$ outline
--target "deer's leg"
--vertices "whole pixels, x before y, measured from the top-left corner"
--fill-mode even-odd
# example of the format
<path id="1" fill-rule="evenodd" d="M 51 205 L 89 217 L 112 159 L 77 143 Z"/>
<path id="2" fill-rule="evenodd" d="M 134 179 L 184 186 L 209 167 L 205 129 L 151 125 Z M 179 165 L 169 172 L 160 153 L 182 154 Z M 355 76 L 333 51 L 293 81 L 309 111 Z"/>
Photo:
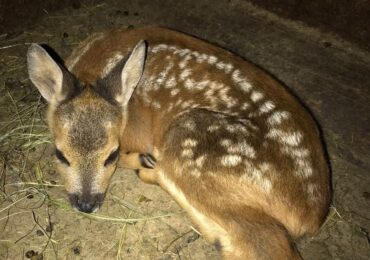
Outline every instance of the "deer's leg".
<path id="1" fill-rule="evenodd" d="M 157 184 L 157 176 L 155 168 L 156 166 L 156 160 L 151 154 L 147 153 L 148 154 L 134 153 L 128 153 L 120 157 L 120 167 L 122 167 L 128 169 L 137 170 L 139 178 L 143 181 L 150 184 Z"/>
<path id="2" fill-rule="evenodd" d="M 150 169 L 154 169 L 156 164 L 156 160 L 151 154 L 147 153 L 148 154 L 134 153 L 127 153 L 123 155 L 122 155 L 119 162 L 119 166 L 123 168 L 135 170 Z"/>
<path id="3" fill-rule="evenodd" d="M 227 230 L 228 234 L 229 244 L 223 245 L 221 242 L 220 247 L 225 260 L 239 260 L 250 259 L 267 260 L 271 259 L 282 260 L 302 260 L 302 259 L 286 229 L 274 219 L 264 213 L 252 208 L 246 208 L 237 213 L 232 210 L 227 214 L 224 214 L 221 220 L 222 226 Z"/>

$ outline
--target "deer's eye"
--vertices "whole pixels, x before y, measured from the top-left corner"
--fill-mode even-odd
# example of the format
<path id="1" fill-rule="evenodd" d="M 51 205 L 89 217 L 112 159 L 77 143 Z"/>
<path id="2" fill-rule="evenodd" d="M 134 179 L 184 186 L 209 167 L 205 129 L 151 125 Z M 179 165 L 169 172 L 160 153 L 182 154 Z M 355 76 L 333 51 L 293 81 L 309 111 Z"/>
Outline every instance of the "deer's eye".
<path id="1" fill-rule="evenodd" d="M 111 153 L 105 161 L 104 164 L 104 166 L 106 166 L 116 161 L 118 157 L 119 153 L 119 148 L 116 149 L 116 150 Z"/>
<path id="2" fill-rule="evenodd" d="M 67 165 L 67 166 L 71 166 L 70 165 L 69 161 L 65 158 L 64 154 L 58 149 L 56 149 L 55 154 L 58 160 L 63 163 Z"/>

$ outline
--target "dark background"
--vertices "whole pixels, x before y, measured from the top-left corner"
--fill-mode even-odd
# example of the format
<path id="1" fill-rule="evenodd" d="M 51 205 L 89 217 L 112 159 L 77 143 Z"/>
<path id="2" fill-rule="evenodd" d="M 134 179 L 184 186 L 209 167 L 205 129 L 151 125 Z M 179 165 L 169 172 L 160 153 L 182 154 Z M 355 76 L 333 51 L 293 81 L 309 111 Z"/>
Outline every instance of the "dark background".
<path id="1" fill-rule="evenodd" d="M 285 18 L 304 22 L 309 25 L 320 29 L 325 32 L 331 32 L 343 38 L 352 42 L 365 49 L 370 50 L 370 0 L 245 0 L 253 3 Z M 48 14 L 46 13 L 70 6 L 76 10 L 82 6 L 104 1 L 92 0 L 66 0 L 62 1 L 58 0 L 0 0 L 0 33 L 14 34 L 18 32 L 27 25 L 32 25 L 37 19 Z"/>

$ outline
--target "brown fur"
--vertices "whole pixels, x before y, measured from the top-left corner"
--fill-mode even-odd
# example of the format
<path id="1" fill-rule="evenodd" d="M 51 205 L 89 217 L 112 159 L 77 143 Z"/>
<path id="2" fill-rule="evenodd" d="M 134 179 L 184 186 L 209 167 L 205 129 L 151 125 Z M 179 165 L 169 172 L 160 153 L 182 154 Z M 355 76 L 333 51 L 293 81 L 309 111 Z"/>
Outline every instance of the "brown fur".
<path id="1" fill-rule="evenodd" d="M 166 29 L 148 27 L 132 30 L 117 30 L 91 36 L 71 55 L 66 64 L 79 81 L 87 85 L 79 96 L 65 100 L 65 104 L 51 105 L 49 111 L 49 123 L 56 140 L 56 146 L 64 151 L 68 159 L 77 158 L 84 160 L 88 150 L 94 152 L 90 164 L 101 165 L 119 142 L 121 151 L 121 165 L 127 168 L 140 169 L 139 177 L 149 183 L 157 183 L 172 196 L 189 214 L 204 236 L 219 248 L 226 259 L 301 259 L 290 238 L 316 233 L 325 218 L 330 200 L 329 170 L 326 163 L 318 129 L 314 121 L 301 105 L 274 79 L 248 62 L 224 50 L 189 36 Z M 146 54 L 144 71 L 127 105 L 121 108 L 122 116 L 116 116 L 119 97 L 126 89 L 120 84 L 122 66 L 129 67 L 131 63 L 125 60 L 133 55 L 139 57 L 140 45 L 130 54 L 135 45 L 141 40 L 145 40 L 149 49 Z M 85 122 L 80 129 L 84 133 L 84 138 L 78 141 L 68 141 L 60 125 L 61 117 L 72 124 L 67 129 L 75 129 L 77 117 Z M 152 153 L 158 162 L 154 169 L 143 169 L 140 163 L 139 154 Z M 105 192 L 114 169 L 110 168 L 100 179 L 99 192 Z M 276 126 L 269 126 L 268 122 L 274 114 L 278 116 L 281 110 L 290 115 Z M 106 75 L 102 75 L 117 54 L 125 57 Z M 95 133 L 84 132 L 85 127 L 91 128 L 91 121 L 97 124 Z M 240 87 L 241 82 L 248 82 L 252 89 Z M 102 111 L 89 116 L 89 108 Z M 187 56 L 185 49 L 192 53 L 188 61 L 184 61 Z M 128 70 L 130 75 L 137 75 L 141 72 Z M 250 107 L 245 109 L 240 108 L 246 101 Z M 175 85 L 169 86 L 171 77 L 175 79 Z M 100 141 L 89 140 L 94 136 Z M 237 69 L 245 80 L 240 79 Z M 204 82 L 205 86 L 201 87 L 199 82 Z M 217 57 L 216 64 L 212 57 Z M 112 127 L 106 128 L 108 122 Z M 114 116 L 109 115 L 110 110 Z"/>

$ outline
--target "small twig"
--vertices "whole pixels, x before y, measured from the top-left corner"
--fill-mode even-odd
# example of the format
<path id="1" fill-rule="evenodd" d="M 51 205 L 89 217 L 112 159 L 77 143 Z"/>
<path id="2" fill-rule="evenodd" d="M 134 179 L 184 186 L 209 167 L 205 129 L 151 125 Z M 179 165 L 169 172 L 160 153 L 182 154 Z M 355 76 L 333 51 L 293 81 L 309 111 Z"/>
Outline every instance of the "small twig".
<path id="1" fill-rule="evenodd" d="M 196 233 L 201 236 L 202 235 L 197 229 L 192 226 L 189 227 Z"/>
<path id="2" fill-rule="evenodd" d="M 51 226 L 50 231 L 50 235 L 49 239 L 48 244 L 49 242 L 50 241 L 53 234 L 53 229 L 50 215 L 49 206 L 47 207 L 48 221 L 50 228 Z M 52 245 L 55 256 L 55 259 L 59 258 L 57 256 L 57 252 L 53 243 L 51 243 Z"/>
<path id="3" fill-rule="evenodd" d="M 33 219 L 34 221 L 44 234 L 44 235 L 48 237 L 48 240 L 42 251 L 43 252 L 44 252 L 46 248 L 49 245 L 50 241 L 54 250 L 55 250 L 53 242 L 54 242 L 51 238 L 51 234 L 50 236 L 47 232 L 39 223 L 34 212 L 35 211 L 32 211 Z"/>
<path id="4" fill-rule="evenodd" d="M 0 49 L 1 50 L 15 47 L 19 46 L 30 45 L 34 43 L 19 43 L 17 44 L 9 45 L 5 46 L 1 46 Z"/>
<path id="5" fill-rule="evenodd" d="M 52 184 L 44 181 L 43 183 L 31 182 L 25 182 L 9 183 L 4 185 L 6 186 L 10 186 L 27 185 L 44 186 L 49 187 L 62 187 L 65 185 L 57 184 Z"/>
<path id="6" fill-rule="evenodd" d="M 0 183 L 1 181 L 0 186 L 1 190 L 5 195 L 5 191 L 6 175 L 7 166 L 6 162 L 6 158 L 4 158 L 3 166 L 2 169 L 0 177 Z"/>
<path id="7" fill-rule="evenodd" d="M 1 221 L 5 219 L 8 219 L 9 217 L 25 213 L 29 213 L 31 211 L 20 211 L 22 212 L 18 212 L 11 214 L 7 215 L 6 217 L 0 218 L 0 222 Z"/>
<path id="8" fill-rule="evenodd" d="M 10 214 L 8 213 L 10 212 L 9 210 L 8 210 L 7 214 L 8 212 L 7 216 L 3 218 L 6 218 L 6 221 L 3 228 L 2 233 L 4 232 L 9 221 Z"/>
<path id="9" fill-rule="evenodd" d="M 26 237 L 30 234 L 32 233 L 36 226 L 36 224 L 34 224 L 33 228 L 28 232 L 24 235 L 15 241 L 14 244 L 18 243 L 20 241 Z"/>
<path id="10" fill-rule="evenodd" d="M 0 213 L 10 208 L 16 204 L 17 203 L 25 199 L 26 198 L 28 197 L 26 196 L 24 197 L 23 197 L 20 199 L 12 203 L 4 208 L 0 210 Z"/>
<path id="11" fill-rule="evenodd" d="M 157 216 L 140 218 L 135 218 L 127 219 L 112 217 L 100 215 L 91 214 L 89 213 L 79 212 L 79 214 L 80 214 L 87 217 L 99 220 L 105 220 L 115 222 L 131 223 L 135 223 L 139 221 L 144 221 L 157 219 L 166 217 L 173 216 L 173 214 L 169 214 Z"/>
<path id="12" fill-rule="evenodd" d="M 184 233 L 173 240 L 169 243 L 167 247 L 163 250 L 163 253 L 166 253 L 171 246 L 177 241 L 181 238 L 188 234 L 195 231 L 191 230 L 188 230 L 190 231 Z"/>
<path id="13" fill-rule="evenodd" d="M 124 223 L 121 233 L 119 242 L 118 247 L 116 258 L 118 260 L 122 259 L 121 258 L 121 252 L 123 245 L 123 239 L 124 233 L 126 236 L 127 228 L 127 224 L 129 223 Z M 133 212 L 132 210 L 127 217 L 131 217 L 131 215 Z"/>

